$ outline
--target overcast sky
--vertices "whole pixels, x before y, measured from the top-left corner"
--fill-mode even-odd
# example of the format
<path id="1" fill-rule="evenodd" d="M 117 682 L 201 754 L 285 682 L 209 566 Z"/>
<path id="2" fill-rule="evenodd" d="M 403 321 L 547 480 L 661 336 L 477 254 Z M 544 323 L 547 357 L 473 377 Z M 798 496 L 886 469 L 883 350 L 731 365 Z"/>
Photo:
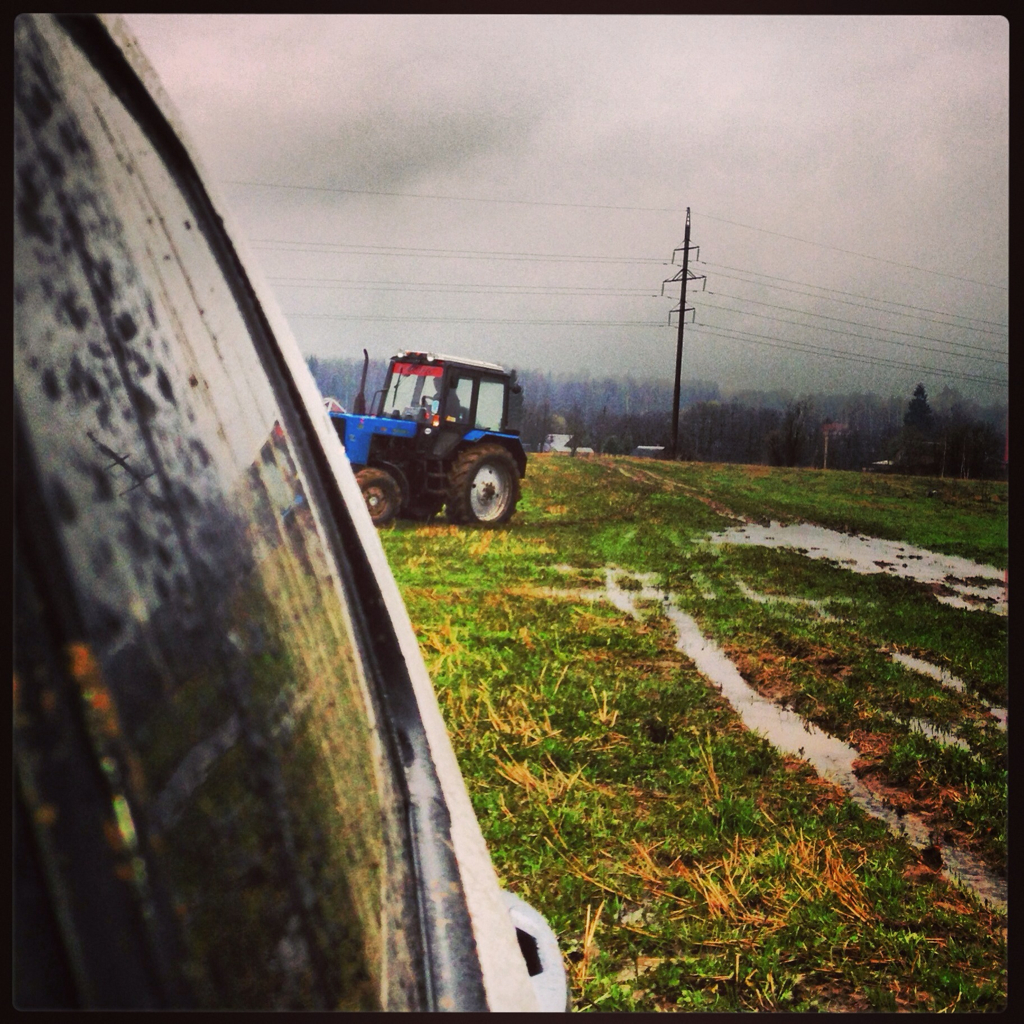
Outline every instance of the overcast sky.
<path id="1" fill-rule="evenodd" d="M 686 211 L 691 208 L 691 273 L 707 276 L 688 285 L 683 378 L 717 381 L 722 388 L 909 394 L 920 380 L 933 396 L 946 384 L 984 403 L 1006 400 L 1008 245 L 1008 22 L 998 17 L 134 15 L 127 18 L 269 280 L 305 355 L 385 357 L 400 348 L 419 348 L 493 360 L 526 369 L 671 379 L 674 367 L 679 284 L 661 285 L 679 272 Z"/>

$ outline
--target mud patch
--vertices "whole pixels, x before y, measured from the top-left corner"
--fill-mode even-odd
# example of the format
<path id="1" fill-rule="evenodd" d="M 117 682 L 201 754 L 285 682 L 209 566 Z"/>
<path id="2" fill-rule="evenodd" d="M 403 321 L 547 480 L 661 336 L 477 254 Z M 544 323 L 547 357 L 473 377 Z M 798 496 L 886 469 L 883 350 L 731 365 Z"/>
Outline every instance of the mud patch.
<path id="1" fill-rule="evenodd" d="M 628 479 L 636 483 L 653 486 L 670 493 L 681 492 L 699 501 L 724 518 L 731 519 L 738 522 L 751 522 L 747 518 L 734 512 L 721 503 L 702 494 L 694 488 L 654 471 L 637 467 L 629 468 L 616 464 L 612 467 Z"/>
<path id="2" fill-rule="evenodd" d="M 894 834 L 902 836 L 925 857 L 935 848 L 933 831 L 927 819 L 909 805 L 914 796 L 899 795 L 894 786 L 890 792 L 880 776 L 869 785 L 864 780 L 880 773 L 880 757 L 892 739 L 857 735 L 866 749 L 861 751 L 829 734 L 797 714 L 766 697 L 744 679 L 734 663 L 711 639 L 703 635 L 697 622 L 674 605 L 674 595 L 654 586 L 655 573 L 625 573 L 611 567 L 605 569 L 605 592 L 565 592 L 576 599 L 600 597 L 633 618 L 641 618 L 640 601 L 655 603 L 678 630 L 677 649 L 689 657 L 698 669 L 730 703 L 748 729 L 762 733 L 782 754 L 811 764 L 829 790 L 838 785 L 869 814 L 884 821 Z M 937 866 L 948 880 L 959 882 L 993 904 L 1005 907 L 1007 896 L 1006 883 L 989 872 L 977 857 L 951 844 L 943 847 Z M 627 590 L 620 585 L 620 577 L 634 581 Z M 778 673 L 778 692 L 781 697 L 782 672 Z M 944 839 L 951 841 L 952 833 L 947 832 Z"/>
<path id="3" fill-rule="evenodd" d="M 826 610 L 826 605 L 832 601 L 850 604 L 849 599 L 840 598 L 830 599 L 814 599 L 791 596 L 762 594 L 753 590 L 743 580 L 735 580 L 737 587 L 744 597 L 757 603 L 766 604 L 783 604 L 809 608 L 816 612 L 823 621 L 838 621 L 836 617 Z"/>

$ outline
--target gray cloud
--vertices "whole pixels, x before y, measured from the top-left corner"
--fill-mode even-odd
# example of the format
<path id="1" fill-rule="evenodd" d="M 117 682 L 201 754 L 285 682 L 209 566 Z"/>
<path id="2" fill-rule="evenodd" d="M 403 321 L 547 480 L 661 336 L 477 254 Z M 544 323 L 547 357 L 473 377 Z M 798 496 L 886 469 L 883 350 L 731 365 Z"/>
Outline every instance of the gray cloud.
<path id="1" fill-rule="evenodd" d="M 993 399 L 1006 389 L 968 380 L 967 373 L 1005 381 L 1006 370 L 923 352 L 897 330 L 942 337 L 945 349 L 977 344 L 1005 357 L 1007 340 L 945 315 L 945 327 L 895 316 L 913 307 L 1001 323 L 1006 319 L 1008 224 L 1008 24 L 997 17 L 200 16 L 162 15 L 130 18 L 215 179 L 343 189 L 337 192 L 224 185 L 250 238 L 405 248 L 406 255 L 376 256 L 260 248 L 258 253 L 305 350 L 352 356 L 368 344 L 381 355 L 415 338 L 430 346 L 542 368 L 669 376 L 675 329 L 608 326 L 616 322 L 665 324 L 673 297 L 610 296 L 564 288 L 658 291 L 675 269 L 658 263 L 592 263 L 582 257 L 668 257 L 681 242 L 684 211 L 690 205 L 710 290 L 798 308 L 801 327 L 770 322 L 763 306 L 726 314 L 712 295 L 696 301 L 699 319 L 762 337 L 728 340 L 692 332 L 683 373 L 717 379 L 725 386 L 910 388 L 933 365 L 935 390 L 947 382 Z M 793 353 L 767 340 L 807 343 L 912 363 L 908 370 Z M 827 333 L 811 311 L 875 324 L 871 341 Z M 840 304 L 852 293 L 893 311 L 886 315 Z M 591 320 L 592 326 L 480 322 L 502 320 Z M 423 317 L 421 321 L 317 319 L 326 315 Z M 353 190 L 454 197 L 449 201 L 355 194 Z M 530 253 L 577 255 L 575 261 L 529 261 Z M 449 251 L 446 257 L 408 254 L 413 247 Z M 481 251 L 521 255 L 501 262 L 483 258 Z M 543 295 L 509 295 L 528 288 L 547 289 Z M 399 290 L 372 290 L 382 280 Z"/>

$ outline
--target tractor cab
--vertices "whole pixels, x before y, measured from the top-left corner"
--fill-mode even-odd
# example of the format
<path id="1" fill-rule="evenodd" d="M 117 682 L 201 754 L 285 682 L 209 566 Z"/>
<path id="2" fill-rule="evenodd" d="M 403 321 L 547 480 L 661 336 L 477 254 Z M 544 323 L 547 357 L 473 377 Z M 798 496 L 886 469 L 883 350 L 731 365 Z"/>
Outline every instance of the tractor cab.
<path id="1" fill-rule="evenodd" d="M 496 364 L 417 352 L 401 352 L 392 358 L 377 409 L 377 415 L 414 422 L 426 428 L 425 433 L 448 428 L 463 432 L 474 429 L 519 435 L 522 407 L 522 391 L 516 380 L 516 373 Z"/>

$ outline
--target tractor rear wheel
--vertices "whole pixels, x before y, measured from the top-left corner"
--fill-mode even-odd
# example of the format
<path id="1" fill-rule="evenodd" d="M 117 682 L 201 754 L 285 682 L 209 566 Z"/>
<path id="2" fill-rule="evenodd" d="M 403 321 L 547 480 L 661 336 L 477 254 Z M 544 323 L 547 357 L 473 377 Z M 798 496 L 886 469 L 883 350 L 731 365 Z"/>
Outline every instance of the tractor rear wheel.
<path id="1" fill-rule="evenodd" d="M 371 518 L 375 526 L 380 527 L 386 525 L 397 515 L 401 502 L 401 492 L 398 484 L 388 472 L 374 467 L 367 467 L 356 474 L 356 479 L 359 484 Z"/>
<path id="2" fill-rule="evenodd" d="M 516 462 L 508 451 L 499 444 L 484 444 L 464 450 L 457 458 L 449 474 L 449 487 L 447 503 L 447 515 L 450 520 L 457 523 L 484 523 L 495 524 L 507 521 L 514 513 L 520 493 L 519 474 Z"/>

